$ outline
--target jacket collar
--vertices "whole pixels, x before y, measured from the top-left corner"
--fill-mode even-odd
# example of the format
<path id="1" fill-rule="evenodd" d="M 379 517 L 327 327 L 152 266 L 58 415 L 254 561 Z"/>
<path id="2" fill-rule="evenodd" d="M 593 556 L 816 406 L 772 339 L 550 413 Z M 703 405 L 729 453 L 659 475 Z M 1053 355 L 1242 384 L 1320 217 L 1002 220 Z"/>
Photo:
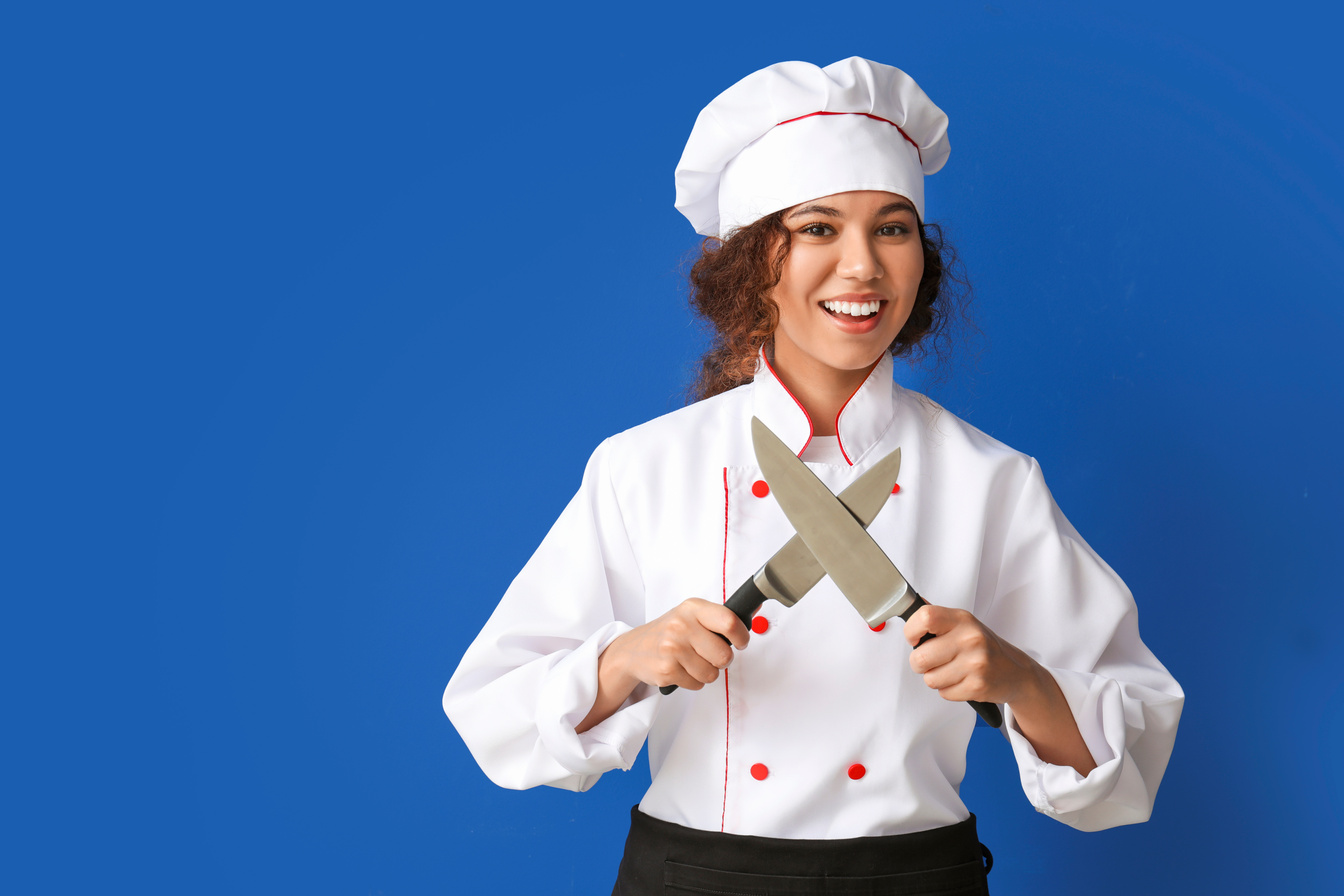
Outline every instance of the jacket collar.
<path id="1" fill-rule="evenodd" d="M 841 452 L 852 466 L 874 445 L 890 426 L 894 415 L 893 392 L 893 359 L 885 352 L 870 374 L 841 409 L 836 422 Z M 805 409 L 783 384 L 762 350 L 759 355 L 752 396 L 753 414 L 759 418 L 798 455 L 802 454 L 813 435 L 813 425 Z"/>

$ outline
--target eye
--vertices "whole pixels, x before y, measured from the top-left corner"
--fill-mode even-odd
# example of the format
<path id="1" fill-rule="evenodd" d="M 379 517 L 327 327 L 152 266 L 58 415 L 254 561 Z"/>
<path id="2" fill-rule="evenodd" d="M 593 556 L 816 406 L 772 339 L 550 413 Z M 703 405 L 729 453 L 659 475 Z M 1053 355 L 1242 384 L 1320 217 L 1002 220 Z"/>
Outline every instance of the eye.
<path id="1" fill-rule="evenodd" d="M 833 234 L 834 232 L 830 225 L 818 222 L 804 226 L 797 231 L 800 234 L 817 237 L 825 237 Z"/>
<path id="2" fill-rule="evenodd" d="M 902 223 L 892 222 L 883 225 L 877 230 L 879 236 L 900 236 L 911 232 L 909 227 Z"/>

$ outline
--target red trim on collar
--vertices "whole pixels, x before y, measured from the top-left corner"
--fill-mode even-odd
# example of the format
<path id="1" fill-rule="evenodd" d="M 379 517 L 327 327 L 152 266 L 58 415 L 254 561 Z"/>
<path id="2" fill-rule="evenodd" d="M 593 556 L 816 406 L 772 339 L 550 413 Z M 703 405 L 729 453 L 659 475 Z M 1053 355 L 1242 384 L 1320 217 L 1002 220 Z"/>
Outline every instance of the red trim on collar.
<path id="1" fill-rule="evenodd" d="M 869 371 L 858 387 L 846 400 L 837 413 L 835 421 L 835 428 L 837 441 L 843 456 L 849 465 L 853 467 L 853 460 L 850 459 L 844 447 L 842 438 L 840 436 L 840 418 L 847 406 L 868 381 L 877 367 L 883 359 L 879 358 L 878 362 Z"/>
<path id="2" fill-rule="evenodd" d="M 761 356 L 765 363 L 767 368 L 779 384 L 795 403 L 804 415 L 809 427 L 809 436 L 803 447 L 798 453 L 799 458 L 805 452 L 811 440 L 815 430 L 809 415 L 805 408 L 782 381 L 782 380 L 773 368 L 767 355 L 763 351 Z"/>
<path id="3" fill-rule="evenodd" d="M 922 166 L 922 153 L 919 146 L 900 126 L 889 120 L 869 113 L 859 112 L 841 112 L 819 111 L 777 123 L 777 126 L 816 116 L 849 115 L 862 115 L 871 119 L 886 123 L 896 128 L 903 138 L 915 148 Z"/>

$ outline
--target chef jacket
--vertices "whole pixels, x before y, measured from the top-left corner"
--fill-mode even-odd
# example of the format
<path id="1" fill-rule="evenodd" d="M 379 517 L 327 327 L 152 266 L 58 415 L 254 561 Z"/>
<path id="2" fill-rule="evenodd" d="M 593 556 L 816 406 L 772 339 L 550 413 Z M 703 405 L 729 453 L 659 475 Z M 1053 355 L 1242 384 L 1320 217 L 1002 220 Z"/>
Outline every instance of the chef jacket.
<path id="1" fill-rule="evenodd" d="M 642 684 L 613 715 L 581 735 L 574 730 L 596 700 L 598 656 L 616 637 L 693 597 L 723 601 L 794 534 L 755 462 L 749 424 L 756 415 L 808 462 L 811 422 L 762 357 L 756 380 L 606 439 L 591 456 L 582 484 L 466 653 L 443 695 L 444 709 L 491 780 L 510 789 L 546 785 L 585 791 L 608 769 L 629 769 L 647 738 L 652 782 L 639 807 L 653 817 L 702 830 L 783 838 L 824 839 L 907 833 L 957 823 L 970 814 L 957 795 L 976 714 L 964 703 L 946 701 L 911 669 L 899 618 L 873 631 L 826 577 L 791 609 L 768 600 L 757 614 L 750 643 L 712 685 L 664 696 Z M 1089 547 L 1056 507 L 1036 461 L 985 435 L 927 398 L 892 382 L 892 360 L 886 355 L 839 413 L 832 457 L 808 465 L 837 494 L 891 450 L 903 450 L 899 484 L 868 530 L 913 586 L 932 603 L 963 608 L 1046 667 L 1057 680 L 1097 766 L 1087 775 L 1040 760 L 1005 706 L 1003 731 L 1013 750 L 1026 796 L 1037 810 L 1081 830 L 1146 821 L 1172 748 L 1184 696 L 1178 684 L 1140 640 L 1134 601 L 1123 582 Z"/>

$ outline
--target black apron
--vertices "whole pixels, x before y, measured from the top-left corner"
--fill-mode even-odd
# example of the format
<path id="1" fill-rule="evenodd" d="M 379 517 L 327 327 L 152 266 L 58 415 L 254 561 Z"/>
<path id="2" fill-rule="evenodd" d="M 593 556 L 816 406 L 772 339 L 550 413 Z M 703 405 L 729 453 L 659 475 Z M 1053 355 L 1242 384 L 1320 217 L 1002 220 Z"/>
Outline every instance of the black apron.
<path id="1" fill-rule="evenodd" d="M 988 896 L 987 876 L 993 858 L 977 839 L 974 816 L 952 826 L 908 834 L 835 840 L 800 840 L 767 838 L 695 830 L 647 816 L 633 807 L 632 822 L 612 896 L 650 896 L 654 894 L 713 894 L 719 896 L 820 896 L 827 893 L 848 896 Z"/>

